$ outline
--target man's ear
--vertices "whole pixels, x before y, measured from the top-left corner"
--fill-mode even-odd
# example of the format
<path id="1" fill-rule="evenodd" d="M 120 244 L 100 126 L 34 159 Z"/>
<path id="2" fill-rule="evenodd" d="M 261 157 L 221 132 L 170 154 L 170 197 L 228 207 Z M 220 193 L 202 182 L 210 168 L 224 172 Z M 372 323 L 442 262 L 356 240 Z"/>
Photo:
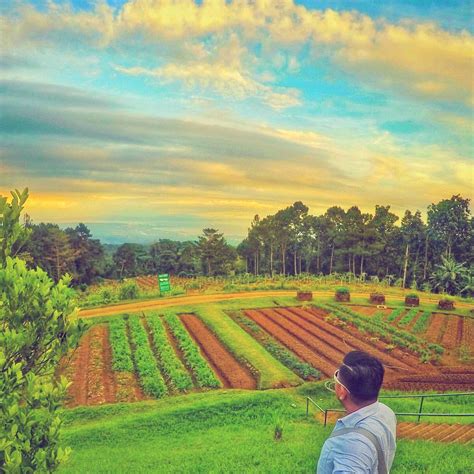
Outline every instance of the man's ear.
<path id="1" fill-rule="evenodd" d="M 339 400 L 343 401 L 344 400 L 348 397 L 349 393 L 347 389 L 341 385 L 337 384 L 336 389 L 336 394 Z"/>

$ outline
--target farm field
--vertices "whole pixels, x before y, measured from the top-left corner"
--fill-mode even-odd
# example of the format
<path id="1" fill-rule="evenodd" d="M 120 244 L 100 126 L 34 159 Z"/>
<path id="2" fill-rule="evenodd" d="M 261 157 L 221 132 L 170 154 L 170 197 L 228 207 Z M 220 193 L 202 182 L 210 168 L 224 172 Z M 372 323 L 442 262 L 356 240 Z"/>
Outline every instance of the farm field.
<path id="1" fill-rule="evenodd" d="M 314 471 L 323 442 L 332 430 L 332 426 L 323 427 L 313 413 L 307 419 L 305 415 L 304 396 L 309 395 L 325 406 L 336 406 L 332 395 L 324 389 L 322 382 L 313 382 L 302 387 L 264 391 L 232 390 L 184 395 L 155 401 L 151 400 L 132 404 L 121 404 L 75 408 L 64 412 L 63 439 L 73 450 L 70 458 L 60 469 L 60 473 L 90 472 L 90 461 L 94 458 L 94 472 L 246 472 L 309 473 Z M 397 453 L 391 473 L 428 473 L 469 472 L 469 461 L 474 453 L 472 444 L 448 443 L 403 438 L 397 440 Z M 430 411 L 465 411 L 466 407 L 453 400 L 442 402 L 430 402 Z M 282 440 L 275 442 L 274 436 L 276 424 L 283 428 Z M 406 407 L 413 412 L 418 402 L 410 402 Z M 470 425 L 463 424 L 458 431 L 468 432 Z M 409 425 L 402 423 L 401 428 L 408 431 Z M 444 424 L 439 424 L 439 430 L 445 429 Z"/>
<path id="2" fill-rule="evenodd" d="M 382 312 L 372 307 L 317 304 L 298 306 L 293 298 L 282 297 L 222 302 L 211 305 L 183 306 L 101 318 L 84 336 L 78 349 L 62 366 L 65 373 L 72 381 L 67 402 L 69 407 L 120 402 L 129 402 L 221 388 L 268 389 L 294 386 L 313 380 L 330 378 L 346 352 L 357 349 L 366 351 L 381 359 L 386 367 L 385 388 L 410 391 L 465 391 L 474 389 L 474 366 L 472 362 L 472 318 L 428 312 L 424 310 L 386 310 Z M 423 326 L 416 324 L 421 317 L 425 319 Z M 392 332 L 385 332 L 389 325 Z"/>

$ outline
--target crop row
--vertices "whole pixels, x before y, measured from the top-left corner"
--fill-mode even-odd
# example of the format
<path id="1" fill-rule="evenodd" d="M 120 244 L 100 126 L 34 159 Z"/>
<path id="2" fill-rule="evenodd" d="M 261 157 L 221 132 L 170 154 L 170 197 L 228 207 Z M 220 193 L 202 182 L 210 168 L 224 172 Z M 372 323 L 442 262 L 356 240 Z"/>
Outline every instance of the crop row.
<path id="1" fill-rule="evenodd" d="M 348 308 L 331 303 L 325 305 L 321 304 L 317 305 L 321 308 L 334 313 L 340 319 L 344 321 L 353 323 L 359 328 L 383 338 L 386 342 L 393 343 L 400 347 L 409 349 L 419 354 L 422 361 L 425 362 L 432 359 L 435 359 L 444 352 L 443 348 L 436 344 L 429 344 L 425 348 L 425 343 L 409 332 L 398 329 L 382 321 L 373 320 L 365 318 Z"/>
<path id="2" fill-rule="evenodd" d="M 408 326 L 413 319 L 414 318 L 415 318 L 419 311 L 417 308 L 413 308 L 407 312 L 399 322 L 398 325 L 404 327 Z"/>
<path id="3" fill-rule="evenodd" d="M 404 310 L 404 308 L 396 308 L 389 314 L 387 318 L 386 317 L 387 322 L 392 322 L 396 320 L 402 314 Z"/>
<path id="4" fill-rule="evenodd" d="M 109 325 L 109 335 L 112 351 L 113 364 L 112 362 L 113 370 L 121 372 L 133 372 L 134 369 L 131 351 L 126 331 L 126 321 L 122 318 L 116 318 L 111 321 Z"/>
<path id="5" fill-rule="evenodd" d="M 302 361 L 294 355 L 261 328 L 257 324 L 240 313 L 236 313 L 234 316 L 235 321 L 239 324 L 257 340 L 261 343 L 266 350 L 284 365 L 296 373 L 305 380 L 312 378 L 318 379 L 321 375 L 319 371 L 307 363 Z"/>
<path id="6" fill-rule="evenodd" d="M 183 354 L 187 366 L 192 370 L 196 377 L 196 381 L 200 387 L 217 388 L 222 385 L 201 355 L 197 347 L 175 314 L 168 314 L 165 318 L 171 331 L 176 339 L 179 347 Z"/>
<path id="7" fill-rule="evenodd" d="M 147 321 L 160 364 L 160 366 L 163 372 L 168 378 L 171 385 L 180 391 L 185 391 L 193 387 L 193 383 L 191 378 L 170 344 L 164 327 L 162 318 L 155 315 L 147 317 Z"/>
<path id="8" fill-rule="evenodd" d="M 135 347 L 134 356 L 135 364 L 143 390 L 149 395 L 159 398 L 163 397 L 168 392 L 162 376 L 158 369 L 155 357 L 150 347 L 147 334 L 143 326 L 140 321 L 139 317 L 130 317 L 129 322 L 131 341 Z"/>
<path id="9" fill-rule="evenodd" d="M 431 319 L 432 313 L 429 311 L 425 311 L 418 319 L 412 329 L 414 333 L 425 333 L 428 328 Z"/>

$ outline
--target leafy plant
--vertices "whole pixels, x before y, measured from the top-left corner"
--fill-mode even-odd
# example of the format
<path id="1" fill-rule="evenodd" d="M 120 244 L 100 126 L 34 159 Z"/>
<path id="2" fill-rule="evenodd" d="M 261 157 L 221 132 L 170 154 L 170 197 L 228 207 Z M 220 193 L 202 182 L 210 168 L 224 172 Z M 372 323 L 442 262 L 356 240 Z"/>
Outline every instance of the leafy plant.
<path id="1" fill-rule="evenodd" d="M 131 351 L 126 332 L 126 321 L 122 318 L 114 318 L 109 325 L 109 335 L 112 351 L 113 364 L 112 365 L 114 370 L 118 371 L 131 372 L 134 370 Z"/>
<path id="2" fill-rule="evenodd" d="M 174 351 L 166 334 L 162 319 L 156 315 L 150 315 L 147 319 L 148 326 L 149 326 L 153 341 L 162 371 L 168 378 L 171 384 L 179 391 L 185 391 L 190 389 L 193 385 L 191 377 L 189 375 Z"/>
<path id="3" fill-rule="evenodd" d="M 179 347 L 183 353 L 187 366 L 192 370 L 195 375 L 197 382 L 200 387 L 217 388 L 222 385 L 201 355 L 197 347 L 175 314 L 167 314 L 165 319 L 177 341 Z"/>
<path id="4" fill-rule="evenodd" d="M 143 390 L 147 394 L 159 398 L 163 397 L 168 392 L 162 376 L 158 369 L 156 361 L 149 345 L 147 334 L 140 321 L 139 317 L 136 316 L 129 319 L 129 324 L 131 340 L 134 346 L 134 355 L 135 364 Z"/>

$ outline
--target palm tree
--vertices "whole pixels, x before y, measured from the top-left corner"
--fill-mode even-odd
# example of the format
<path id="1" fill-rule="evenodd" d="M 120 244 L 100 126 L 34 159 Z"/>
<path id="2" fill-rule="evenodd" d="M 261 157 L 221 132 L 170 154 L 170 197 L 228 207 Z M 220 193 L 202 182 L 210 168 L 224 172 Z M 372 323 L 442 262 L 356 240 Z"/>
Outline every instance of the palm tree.
<path id="1" fill-rule="evenodd" d="M 466 269 L 463 263 L 459 263 L 449 257 L 442 257 L 442 263 L 436 266 L 436 269 L 430 279 L 432 281 L 434 289 L 439 289 L 448 293 L 449 294 L 456 294 L 461 290 L 462 284 L 466 274 Z"/>

